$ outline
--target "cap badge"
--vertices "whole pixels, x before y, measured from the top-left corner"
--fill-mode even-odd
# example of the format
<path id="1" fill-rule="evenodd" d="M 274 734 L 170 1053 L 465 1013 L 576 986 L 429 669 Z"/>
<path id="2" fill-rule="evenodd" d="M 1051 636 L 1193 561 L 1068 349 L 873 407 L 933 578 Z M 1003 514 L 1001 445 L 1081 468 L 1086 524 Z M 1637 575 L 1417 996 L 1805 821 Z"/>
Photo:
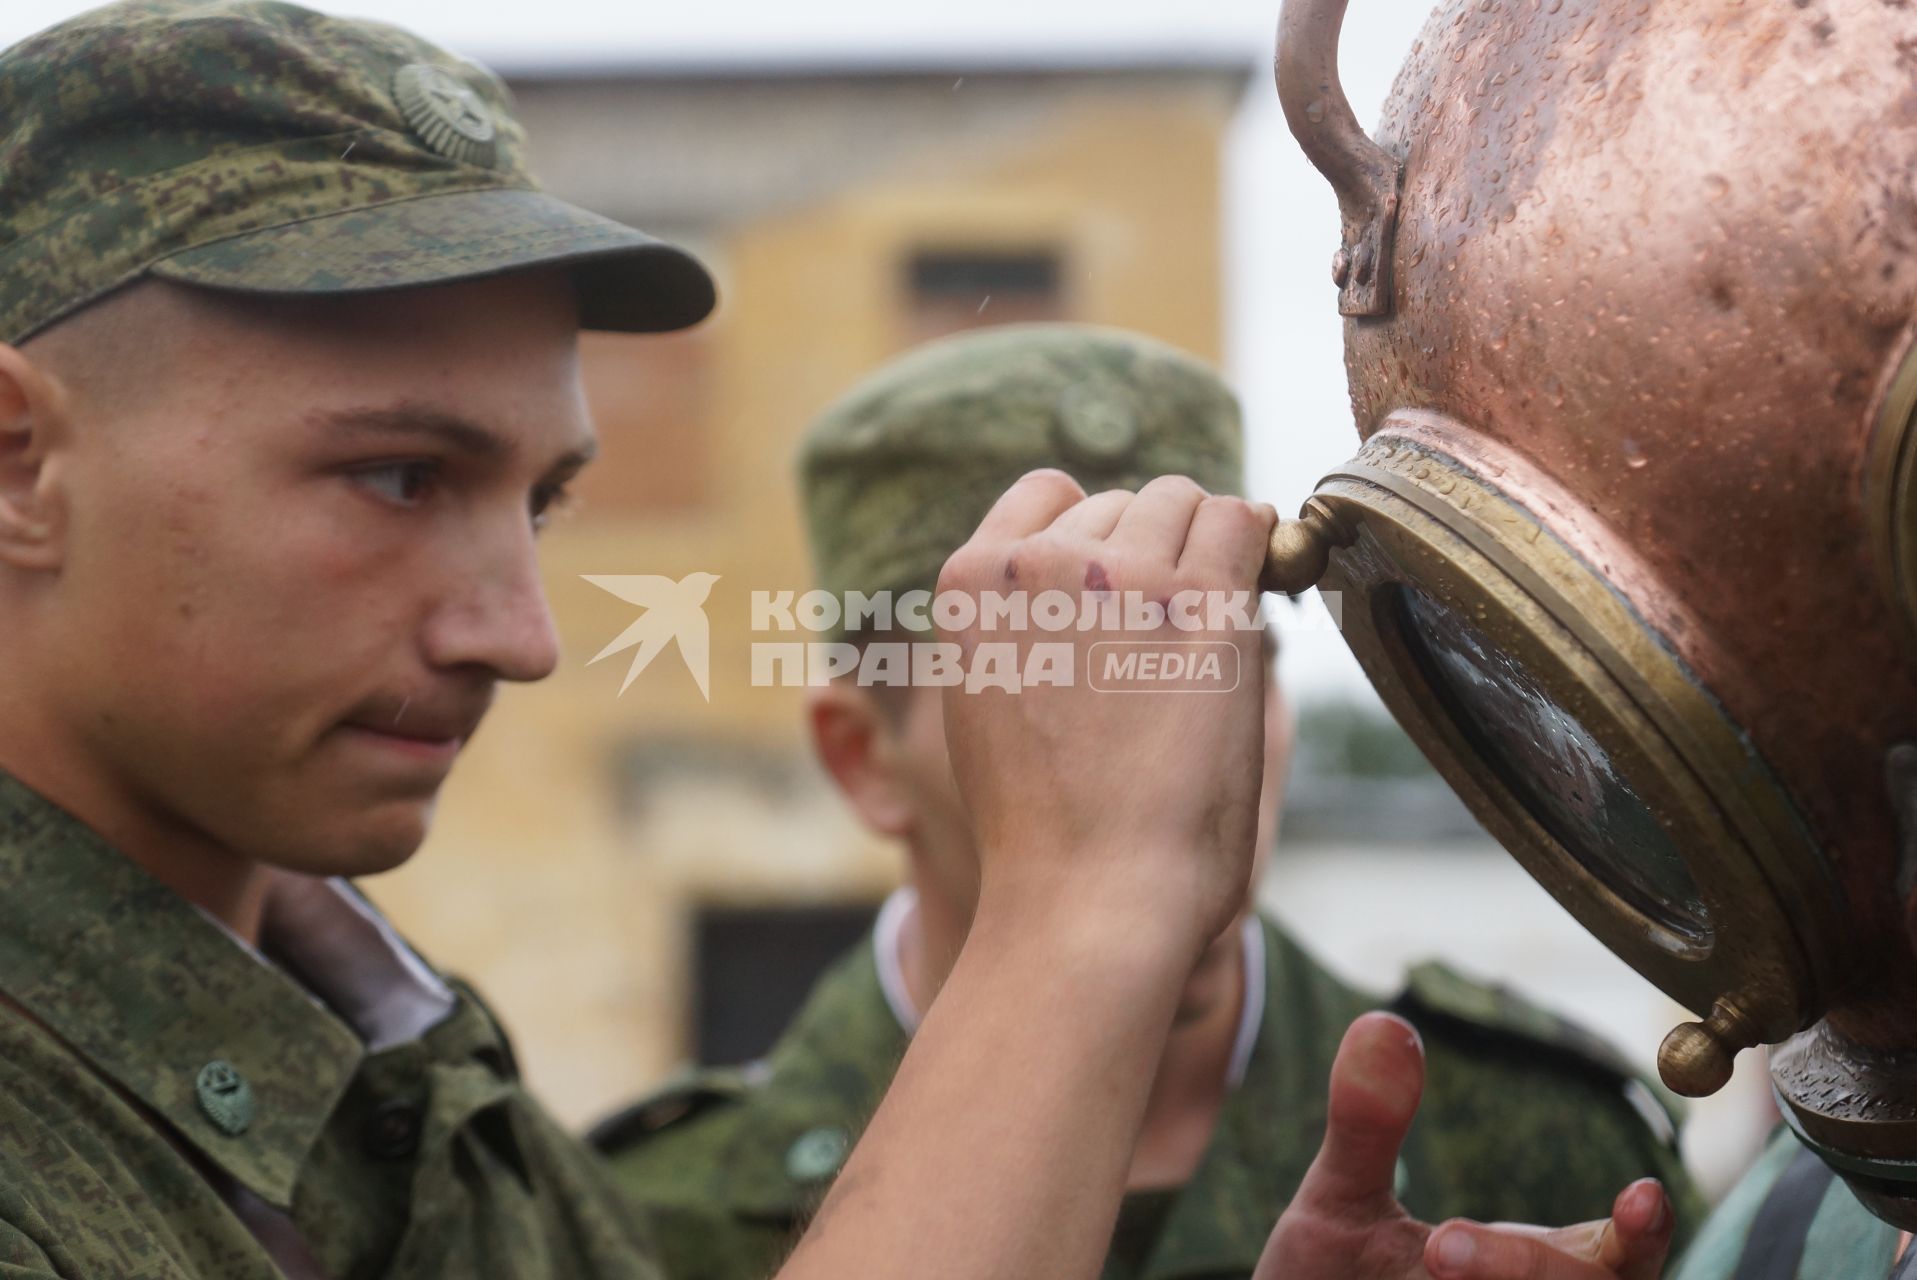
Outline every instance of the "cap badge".
<path id="1" fill-rule="evenodd" d="M 1138 441 L 1139 427 L 1134 407 L 1122 388 L 1093 382 L 1079 382 L 1066 387 L 1057 403 L 1056 431 L 1059 447 L 1080 462 L 1091 465 L 1117 465 L 1130 456 Z"/>
<path id="2" fill-rule="evenodd" d="M 496 129 L 492 113 L 476 92 L 443 67 L 427 63 L 413 63 L 402 68 L 395 77 L 394 98 L 409 125 L 431 149 L 457 162 L 486 166 L 492 162 Z"/>

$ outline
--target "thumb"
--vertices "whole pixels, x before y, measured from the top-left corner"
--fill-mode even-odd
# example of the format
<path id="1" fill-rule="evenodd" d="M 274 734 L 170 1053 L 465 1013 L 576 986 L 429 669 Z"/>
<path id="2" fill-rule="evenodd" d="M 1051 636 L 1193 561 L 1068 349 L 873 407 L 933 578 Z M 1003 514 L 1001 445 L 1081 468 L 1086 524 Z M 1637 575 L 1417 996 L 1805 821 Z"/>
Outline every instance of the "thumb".
<path id="1" fill-rule="evenodd" d="M 1608 1228 L 1595 1254 L 1595 1260 L 1610 1268 L 1622 1280 L 1655 1280 L 1661 1274 L 1675 1224 L 1675 1214 L 1662 1186 L 1654 1179 L 1642 1179 L 1627 1187 L 1616 1199 Z"/>
<path id="2" fill-rule="evenodd" d="M 1419 1035 L 1406 1021 L 1388 1014 L 1370 1013 L 1358 1018 L 1346 1032 L 1333 1065 L 1329 1088 L 1329 1106 L 1325 1139 L 1295 1198 L 1326 1212 L 1376 1207 L 1379 1201 L 1391 1203 L 1399 1151 L 1418 1109 L 1424 1081 L 1424 1063 Z"/>

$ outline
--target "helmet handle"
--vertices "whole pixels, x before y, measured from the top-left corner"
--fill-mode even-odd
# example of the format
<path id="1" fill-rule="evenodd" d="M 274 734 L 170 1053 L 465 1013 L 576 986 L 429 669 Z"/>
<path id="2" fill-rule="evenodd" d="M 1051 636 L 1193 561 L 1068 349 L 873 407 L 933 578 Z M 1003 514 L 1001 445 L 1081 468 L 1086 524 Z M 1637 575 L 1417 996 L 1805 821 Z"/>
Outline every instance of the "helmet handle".
<path id="1" fill-rule="evenodd" d="M 1347 0 L 1284 0 L 1279 20 L 1275 66 L 1279 98 L 1291 130 L 1313 165 L 1329 180 L 1337 194 L 1343 223 L 1341 245 L 1334 258 L 1333 278 L 1340 290 L 1339 311 L 1344 316 L 1385 317 L 1393 310 L 1392 262 L 1403 167 L 1367 135 L 1353 114 L 1338 78 L 1337 51 Z"/>

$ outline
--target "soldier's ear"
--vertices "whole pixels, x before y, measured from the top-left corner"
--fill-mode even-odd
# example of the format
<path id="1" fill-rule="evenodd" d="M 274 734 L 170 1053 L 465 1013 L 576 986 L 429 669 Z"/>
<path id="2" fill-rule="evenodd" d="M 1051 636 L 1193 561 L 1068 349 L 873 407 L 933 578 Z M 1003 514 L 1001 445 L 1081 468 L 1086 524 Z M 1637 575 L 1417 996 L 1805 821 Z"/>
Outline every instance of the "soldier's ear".
<path id="1" fill-rule="evenodd" d="M 66 442 L 71 428 L 68 396 L 56 377 L 38 366 L 20 349 L 0 343 L 0 562 L 24 569 L 41 570 L 58 567 L 63 504 L 55 447 Z"/>
<path id="2" fill-rule="evenodd" d="M 872 691 L 841 681 L 807 690 L 806 707 L 808 726 L 816 757 L 865 826 L 877 834 L 901 839 L 908 834 L 914 811 L 901 769 L 897 726 Z"/>

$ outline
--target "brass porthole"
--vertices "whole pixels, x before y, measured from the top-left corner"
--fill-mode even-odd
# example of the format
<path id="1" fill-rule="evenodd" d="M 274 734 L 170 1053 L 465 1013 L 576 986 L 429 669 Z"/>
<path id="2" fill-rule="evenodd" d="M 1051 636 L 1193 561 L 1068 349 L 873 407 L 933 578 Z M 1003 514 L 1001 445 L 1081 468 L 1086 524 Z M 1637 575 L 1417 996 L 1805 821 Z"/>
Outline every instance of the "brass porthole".
<path id="1" fill-rule="evenodd" d="M 1654 984 L 1708 1020 L 1674 1033 L 1659 1061 L 1668 1083 L 1685 1093 L 1707 1093 L 1721 1083 L 1738 1048 L 1791 1035 L 1818 1016 L 1844 954 L 1840 889 L 1785 793 L 1726 713 L 1677 656 L 1608 583 L 1522 506 L 1456 460 L 1386 429 L 1320 485 L 1312 500 L 1338 529 L 1323 589 L 1343 592 L 1344 636 L 1387 705 L 1485 826 L 1580 922 Z"/>

